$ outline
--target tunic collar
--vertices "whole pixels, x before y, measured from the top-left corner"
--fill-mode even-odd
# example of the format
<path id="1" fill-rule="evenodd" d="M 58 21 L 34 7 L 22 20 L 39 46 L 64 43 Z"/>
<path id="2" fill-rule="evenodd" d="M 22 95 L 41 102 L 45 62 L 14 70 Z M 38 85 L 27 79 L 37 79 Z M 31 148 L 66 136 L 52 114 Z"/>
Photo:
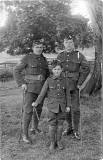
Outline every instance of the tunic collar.
<path id="1" fill-rule="evenodd" d="M 75 50 L 70 50 L 72 51 L 66 50 L 64 51 L 68 54 L 70 54 L 74 53 Z"/>
<path id="2" fill-rule="evenodd" d="M 53 75 L 52 77 L 54 80 L 58 80 L 62 79 L 62 78 L 61 74 L 59 77 L 57 77 Z"/>
<path id="3" fill-rule="evenodd" d="M 32 52 L 30 53 L 33 57 L 38 58 L 39 58 L 43 56 L 42 54 L 38 55 L 37 55 Z"/>

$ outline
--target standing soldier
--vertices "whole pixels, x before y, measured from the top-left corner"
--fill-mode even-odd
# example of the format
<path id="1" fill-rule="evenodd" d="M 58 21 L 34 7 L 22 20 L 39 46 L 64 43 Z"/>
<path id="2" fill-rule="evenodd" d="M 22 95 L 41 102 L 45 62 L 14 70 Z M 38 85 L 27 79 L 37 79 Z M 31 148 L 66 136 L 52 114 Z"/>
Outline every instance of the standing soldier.
<path id="1" fill-rule="evenodd" d="M 68 92 L 68 98 L 71 99 L 71 104 L 70 111 L 66 116 L 66 120 L 68 124 L 68 128 L 63 132 L 63 135 L 66 135 L 73 134 L 74 138 L 80 140 L 80 135 L 78 132 L 80 118 L 80 114 L 79 97 L 79 91 L 80 87 L 86 78 L 89 73 L 90 70 L 89 69 L 88 63 L 85 58 L 79 51 L 75 50 L 74 41 L 73 36 L 69 34 L 65 34 L 67 35 L 64 35 L 64 43 L 63 41 L 64 47 L 64 51 L 59 54 L 57 58 L 62 64 L 63 65 L 63 69 L 64 75 L 66 79 Z"/>
<path id="2" fill-rule="evenodd" d="M 46 79 L 49 75 L 49 71 L 47 62 L 45 58 L 42 53 L 43 49 L 43 43 L 42 39 L 37 39 L 39 40 L 34 40 L 33 43 L 32 48 L 32 52 L 29 54 L 23 57 L 23 58 L 19 64 L 15 67 L 14 73 L 16 81 L 19 87 L 20 86 L 23 90 L 24 91 L 25 89 L 25 100 L 23 116 L 23 133 L 22 137 L 24 142 L 29 143 L 31 142 L 28 135 L 28 130 L 29 126 L 32 116 L 33 114 L 34 116 L 34 121 L 35 131 L 39 131 L 38 126 L 38 119 L 37 115 L 38 113 L 39 119 L 42 111 L 43 102 L 40 103 L 37 108 L 37 113 L 33 112 L 32 102 L 37 98 Z M 25 74 L 24 78 L 22 75 L 22 71 L 25 70 Z"/>

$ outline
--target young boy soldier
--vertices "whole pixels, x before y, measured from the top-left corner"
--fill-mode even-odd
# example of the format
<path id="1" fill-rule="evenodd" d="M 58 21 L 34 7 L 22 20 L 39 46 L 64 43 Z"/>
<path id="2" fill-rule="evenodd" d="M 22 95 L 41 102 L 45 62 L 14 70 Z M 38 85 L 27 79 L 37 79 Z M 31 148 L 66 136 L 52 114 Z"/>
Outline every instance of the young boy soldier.
<path id="1" fill-rule="evenodd" d="M 33 41 L 32 48 L 32 52 L 24 57 L 21 61 L 15 68 L 14 72 L 15 78 L 19 87 L 20 85 L 24 91 L 25 89 L 25 100 L 23 116 L 23 122 L 24 120 L 23 127 L 23 135 L 22 137 L 24 142 L 29 143 L 30 141 L 30 139 L 28 135 L 28 130 L 29 126 L 32 116 L 32 114 L 34 115 L 34 122 L 35 130 L 39 132 L 38 126 L 38 122 L 37 115 L 38 114 L 39 118 L 40 117 L 42 110 L 43 102 L 42 102 L 38 105 L 37 110 L 37 114 L 34 112 L 34 114 L 33 113 L 33 110 L 32 103 L 37 97 L 40 92 L 43 85 L 46 79 L 49 75 L 49 71 L 47 62 L 45 58 L 42 53 L 43 49 L 43 44 L 42 39 L 37 39 Z M 22 75 L 22 71 L 25 70 L 25 74 L 24 78 Z"/>
<path id="2" fill-rule="evenodd" d="M 48 102 L 47 106 L 48 110 L 49 124 L 49 131 L 51 144 L 50 145 L 50 149 L 52 152 L 55 148 L 55 144 L 57 144 L 57 145 L 60 150 L 63 149 L 63 146 L 61 142 L 61 138 L 63 129 L 63 123 L 65 119 L 66 103 L 66 85 L 64 77 L 63 78 L 61 74 L 62 72 L 62 67 L 61 63 L 56 60 L 55 59 L 52 63 L 52 71 L 53 75 L 52 75 L 48 78 L 47 79 L 44 84 L 39 96 L 38 97 L 36 101 L 31 104 L 35 107 L 39 105 L 42 101 L 46 93 L 47 93 L 48 98 Z M 69 107 L 68 106 L 67 111 L 69 111 Z M 67 104 L 69 104 L 68 101 Z"/>
<path id="3" fill-rule="evenodd" d="M 68 124 L 68 128 L 63 132 L 63 135 L 66 135 L 73 134 L 73 137 L 79 140 L 80 140 L 80 135 L 78 132 L 79 123 L 80 119 L 80 114 L 79 97 L 79 91 L 80 87 L 86 78 L 89 73 L 89 67 L 87 62 L 85 58 L 79 51 L 75 50 L 74 41 L 73 36 L 69 34 L 65 34 L 65 30 L 64 32 L 64 43 L 63 41 L 64 47 L 64 51 L 62 52 L 58 55 L 57 60 L 61 62 L 63 66 L 63 71 L 65 79 L 66 79 L 68 92 L 68 98 L 72 99 L 71 100 L 70 112 L 68 114 L 67 112 L 66 120 Z"/>

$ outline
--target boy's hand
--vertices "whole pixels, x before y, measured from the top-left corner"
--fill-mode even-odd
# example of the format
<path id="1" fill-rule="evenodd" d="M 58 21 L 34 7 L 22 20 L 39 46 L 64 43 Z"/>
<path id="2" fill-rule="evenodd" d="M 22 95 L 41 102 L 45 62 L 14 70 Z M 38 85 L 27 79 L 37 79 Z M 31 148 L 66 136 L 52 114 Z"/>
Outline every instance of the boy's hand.
<path id="1" fill-rule="evenodd" d="M 39 105 L 35 102 L 33 102 L 32 105 L 33 107 L 37 107 Z"/>
<path id="2" fill-rule="evenodd" d="M 66 112 L 70 112 L 70 108 L 68 106 L 66 109 Z"/>

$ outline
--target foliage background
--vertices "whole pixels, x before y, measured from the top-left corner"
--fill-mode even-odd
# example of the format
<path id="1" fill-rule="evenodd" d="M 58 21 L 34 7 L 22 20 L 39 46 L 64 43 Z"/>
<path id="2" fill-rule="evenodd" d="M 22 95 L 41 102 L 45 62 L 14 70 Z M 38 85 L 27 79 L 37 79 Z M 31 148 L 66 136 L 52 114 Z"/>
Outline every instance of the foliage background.
<path id="1" fill-rule="evenodd" d="M 67 28 L 67 32 L 68 32 L 72 33 L 75 37 L 75 41 L 76 47 L 80 46 L 81 47 L 88 47 L 93 45 L 94 41 L 94 36 L 95 38 L 92 28 L 87 24 L 88 20 L 81 16 L 72 16 L 70 10 L 70 5 L 71 1 L 61 0 L 63 1 L 54 0 L 56 1 L 52 0 L 51 1 L 47 0 L 37 1 L 38 0 L 30 1 L 21 1 L 17 0 L 19 1 L 5 1 L 7 11 L 9 12 L 7 26 L 1 29 L 0 32 L 1 36 L 0 41 L 0 48 L 2 51 L 5 47 L 9 46 L 8 53 L 13 55 L 20 54 L 25 54 L 29 52 L 30 52 L 33 39 L 36 39 L 40 37 L 43 37 L 45 41 L 45 51 L 49 52 L 54 51 L 55 51 L 55 42 L 59 42 L 61 45 L 62 41 L 62 37 L 61 34 L 64 29 Z"/>

